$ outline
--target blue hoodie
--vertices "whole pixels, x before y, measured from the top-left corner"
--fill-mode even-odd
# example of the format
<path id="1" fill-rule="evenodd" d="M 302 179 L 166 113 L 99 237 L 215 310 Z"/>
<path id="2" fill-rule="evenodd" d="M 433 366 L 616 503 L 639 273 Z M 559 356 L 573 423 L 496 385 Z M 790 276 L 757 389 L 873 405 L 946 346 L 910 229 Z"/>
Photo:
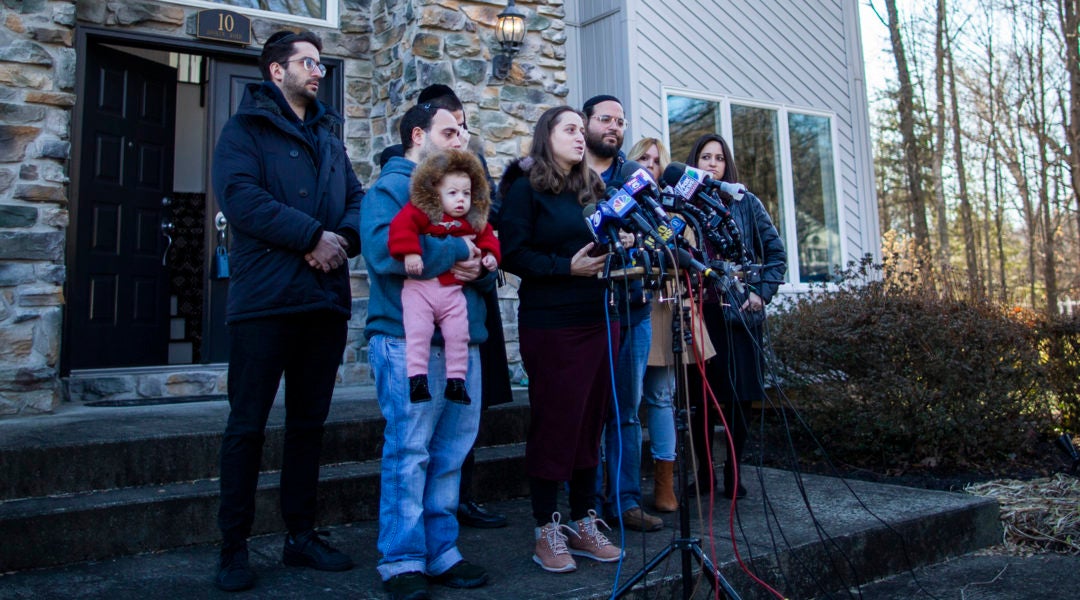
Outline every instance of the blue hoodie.
<path id="1" fill-rule="evenodd" d="M 417 165 L 406 158 L 394 156 L 388 161 L 361 203 L 360 230 L 362 254 L 368 270 L 369 294 L 365 336 L 368 340 L 376 334 L 400 338 L 405 336 L 402 315 L 401 292 L 406 275 L 403 262 L 391 257 L 388 246 L 389 224 L 409 199 L 410 178 Z M 468 259 L 469 255 L 468 247 L 463 239 L 452 237 L 441 238 L 421 236 L 422 252 L 424 267 L 420 279 L 431 279 L 451 269 L 455 262 Z M 486 340 L 487 333 L 485 326 L 486 310 L 482 294 L 494 286 L 495 274 L 487 273 L 463 289 L 466 296 L 469 319 L 470 344 L 479 344 Z M 432 344 L 442 345 L 441 333 L 437 331 Z"/>

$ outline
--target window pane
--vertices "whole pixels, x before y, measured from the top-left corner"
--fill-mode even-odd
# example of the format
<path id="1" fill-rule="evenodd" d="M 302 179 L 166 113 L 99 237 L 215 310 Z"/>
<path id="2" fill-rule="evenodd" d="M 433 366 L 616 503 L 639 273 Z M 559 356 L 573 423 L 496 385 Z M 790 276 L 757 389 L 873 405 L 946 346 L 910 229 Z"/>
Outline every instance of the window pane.
<path id="1" fill-rule="evenodd" d="M 256 9 L 298 16 L 320 19 L 326 19 L 326 0 L 211 0 L 218 3 L 230 6 Z"/>
<path id="2" fill-rule="evenodd" d="M 826 117 L 789 113 L 789 123 L 800 278 L 802 282 L 829 281 L 831 269 L 841 263 L 839 228 L 837 209 L 837 195 L 834 174 L 830 119 Z"/>
<path id="3" fill-rule="evenodd" d="M 732 130 L 731 143 L 740 182 L 762 201 L 778 230 L 783 235 L 786 216 L 783 211 L 782 192 L 782 173 L 781 169 L 778 115 L 777 110 L 731 104 Z M 744 237 L 749 241 L 749 232 L 744 232 Z"/>
<path id="4" fill-rule="evenodd" d="M 692 147 L 698 138 L 707 133 L 716 133 L 720 131 L 719 102 L 672 95 L 668 95 L 668 112 L 670 152 L 673 161 L 682 162 L 688 162 L 688 156 Z"/>

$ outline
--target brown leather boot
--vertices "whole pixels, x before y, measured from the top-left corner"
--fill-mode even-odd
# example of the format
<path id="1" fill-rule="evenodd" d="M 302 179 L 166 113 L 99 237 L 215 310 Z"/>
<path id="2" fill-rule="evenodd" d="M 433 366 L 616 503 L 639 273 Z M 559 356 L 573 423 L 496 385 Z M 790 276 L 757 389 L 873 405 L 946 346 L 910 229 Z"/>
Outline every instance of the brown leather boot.
<path id="1" fill-rule="evenodd" d="M 677 510 L 678 506 L 678 501 L 674 493 L 673 482 L 673 475 L 674 461 L 668 461 L 656 460 L 654 463 L 654 502 L 656 510 L 660 512 L 673 512 Z"/>

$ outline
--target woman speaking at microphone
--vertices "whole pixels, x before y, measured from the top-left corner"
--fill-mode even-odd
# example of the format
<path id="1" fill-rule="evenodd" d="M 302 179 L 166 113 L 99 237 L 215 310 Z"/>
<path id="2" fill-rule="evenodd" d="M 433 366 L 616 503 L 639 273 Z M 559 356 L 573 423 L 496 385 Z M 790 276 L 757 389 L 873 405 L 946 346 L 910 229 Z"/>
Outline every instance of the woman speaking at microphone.
<path id="1" fill-rule="evenodd" d="M 739 292 L 733 289 L 720 297 L 710 293 L 703 306 L 706 329 L 718 354 L 705 365 L 705 377 L 717 401 L 725 407 L 725 418 L 731 433 L 734 457 L 724 441 L 723 446 L 728 449 L 723 474 L 723 496 L 727 498 L 746 496 L 745 486 L 736 482 L 737 466 L 741 459 L 747 435 L 747 409 L 752 402 L 765 400 L 762 339 L 765 306 L 775 294 L 786 272 L 786 252 L 781 238 L 763 204 L 756 196 L 748 192 L 740 199 L 729 202 L 729 208 L 740 231 L 744 246 L 753 264 L 766 265 L 761 274 L 762 282 Z M 687 389 L 691 404 L 705 408 L 694 411 L 691 424 L 694 450 L 698 463 L 696 488 L 691 487 L 687 493 L 708 494 L 714 485 L 711 457 L 706 449 L 719 416 L 710 396 L 705 392 L 700 372 L 695 368 L 689 368 Z M 699 138 L 690 151 L 686 164 L 708 172 L 714 180 L 738 183 L 738 174 L 729 145 L 718 134 L 707 134 Z M 712 252 L 714 258 L 735 259 Z"/>
<path id="2" fill-rule="evenodd" d="M 612 392 L 609 352 L 618 355 L 619 327 L 615 310 L 606 313 L 605 283 L 596 277 L 604 268 L 605 256 L 590 257 L 594 237 L 582 214 L 584 205 L 604 200 L 604 183 L 583 162 L 585 144 L 583 115 L 567 105 L 548 109 L 536 123 L 530 155 L 508 165 L 498 189 L 503 198 L 500 227 L 504 269 L 520 277 L 518 322 L 520 352 L 528 376 L 531 419 L 526 448 L 526 466 L 529 479 L 536 538 L 533 560 L 549 572 L 569 572 L 577 569 L 572 554 L 604 562 L 618 561 L 622 553 L 597 527 L 606 525 L 593 510 L 601 433 Z M 556 498 L 562 482 L 569 482 L 570 526 L 562 524 Z M 571 528 L 570 538 L 562 532 Z"/>

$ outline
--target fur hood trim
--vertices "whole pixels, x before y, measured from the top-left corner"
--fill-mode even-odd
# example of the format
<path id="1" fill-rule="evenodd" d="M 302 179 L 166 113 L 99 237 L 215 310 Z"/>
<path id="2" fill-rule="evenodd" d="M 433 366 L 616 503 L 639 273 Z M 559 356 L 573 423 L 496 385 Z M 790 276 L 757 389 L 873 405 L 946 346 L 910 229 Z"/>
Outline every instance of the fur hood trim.
<path id="1" fill-rule="evenodd" d="M 438 189 L 438 184 L 448 172 L 464 172 L 471 180 L 471 208 L 464 218 L 478 234 L 482 232 L 487 224 L 491 204 L 489 186 L 479 159 L 468 151 L 451 149 L 431 155 L 420 163 L 412 175 L 410 187 L 410 202 L 428 216 L 432 223 L 441 222 L 444 214 Z"/>

